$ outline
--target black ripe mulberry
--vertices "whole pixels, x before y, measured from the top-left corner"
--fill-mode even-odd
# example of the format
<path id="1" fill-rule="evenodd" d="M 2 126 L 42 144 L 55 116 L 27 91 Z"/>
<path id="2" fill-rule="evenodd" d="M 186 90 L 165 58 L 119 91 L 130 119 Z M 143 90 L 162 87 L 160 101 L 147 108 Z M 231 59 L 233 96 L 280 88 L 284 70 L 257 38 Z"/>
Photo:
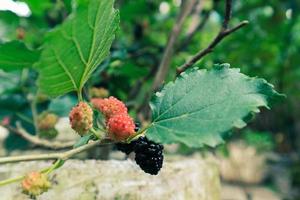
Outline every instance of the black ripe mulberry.
<path id="1" fill-rule="evenodd" d="M 140 128 L 140 124 L 139 123 L 135 123 L 135 132 L 138 132 Z"/>
<path id="2" fill-rule="evenodd" d="M 118 150 L 128 155 L 129 154 L 134 151 L 134 147 L 135 143 L 134 145 L 135 142 L 130 142 L 132 143 L 127 144 L 129 143 L 116 143 L 115 145 Z"/>
<path id="3" fill-rule="evenodd" d="M 155 143 L 155 142 L 149 140 L 145 137 L 140 137 L 140 138 L 133 142 L 134 144 L 135 142 L 134 148 L 135 154 L 136 152 L 135 159 L 136 162 L 144 172 L 153 175 L 157 175 L 161 168 L 162 168 L 163 162 L 163 145 Z"/>

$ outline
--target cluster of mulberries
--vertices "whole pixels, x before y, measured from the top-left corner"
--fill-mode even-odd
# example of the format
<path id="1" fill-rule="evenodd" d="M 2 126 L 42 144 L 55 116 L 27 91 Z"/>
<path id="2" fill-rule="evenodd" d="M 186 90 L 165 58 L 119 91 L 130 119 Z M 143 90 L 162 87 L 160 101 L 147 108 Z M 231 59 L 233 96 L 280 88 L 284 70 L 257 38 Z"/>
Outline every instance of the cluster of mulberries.
<path id="1" fill-rule="evenodd" d="M 133 120 L 128 114 L 127 108 L 125 104 L 121 101 L 114 97 L 111 97 L 107 98 L 93 98 L 91 101 L 92 105 L 105 116 L 106 122 L 106 128 L 108 131 L 109 136 L 112 140 L 119 141 L 123 141 L 125 140 L 132 135 L 135 134 L 135 124 Z"/>
<path id="2" fill-rule="evenodd" d="M 92 107 L 102 113 L 105 119 L 106 128 L 108 132 L 108 136 L 113 140 L 118 141 L 125 141 L 129 137 L 135 133 L 135 124 L 132 118 L 128 114 L 127 108 L 125 104 L 121 101 L 114 97 L 107 98 L 93 98 L 91 101 Z M 84 102 L 80 102 L 79 104 L 72 109 L 69 116 L 71 127 L 78 133 L 82 136 L 87 133 L 93 126 L 93 110 L 88 104 Z"/>
<path id="3" fill-rule="evenodd" d="M 163 162 L 163 145 L 155 143 L 155 142 L 149 140 L 145 137 L 139 137 L 138 139 L 128 144 L 123 143 L 119 143 L 116 145 L 118 150 L 119 150 L 127 154 L 132 153 L 130 152 L 135 152 L 135 160 L 136 162 L 144 172 L 148 173 L 152 175 L 157 175 L 161 168 L 162 168 Z"/>

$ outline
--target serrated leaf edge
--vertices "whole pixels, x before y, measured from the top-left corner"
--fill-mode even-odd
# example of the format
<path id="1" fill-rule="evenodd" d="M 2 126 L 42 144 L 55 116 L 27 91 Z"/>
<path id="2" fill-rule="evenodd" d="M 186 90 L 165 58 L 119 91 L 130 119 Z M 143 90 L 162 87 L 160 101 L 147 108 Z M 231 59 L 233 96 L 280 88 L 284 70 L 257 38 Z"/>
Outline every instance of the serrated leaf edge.
<path id="1" fill-rule="evenodd" d="M 230 68 L 230 64 L 226 63 L 222 64 L 215 64 L 212 70 L 202 69 L 195 67 L 190 70 L 186 72 L 181 73 L 177 79 L 168 83 L 163 87 L 161 91 L 157 91 L 154 95 L 154 96 L 150 102 L 150 107 L 153 112 L 154 107 L 153 100 L 158 97 L 162 97 L 164 96 L 167 89 L 173 85 L 180 79 L 184 79 L 188 77 L 190 73 L 202 73 L 215 72 L 227 70 L 232 70 L 241 75 L 245 79 L 249 81 L 259 81 L 265 86 L 269 86 L 272 90 L 272 96 L 267 98 L 265 105 L 261 105 L 255 106 L 250 110 L 248 114 L 242 117 L 235 120 L 232 124 L 232 128 L 228 129 L 229 130 L 224 131 L 218 135 L 214 135 L 214 137 L 218 137 L 219 138 L 214 138 L 219 141 L 214 144 L 207 144 L 203 143 L 203 146 L 207 145 L 208 146 L 215 147 L 220 144 L 224 143 L 222 136 L 230 131 L 234 128 L 238 128 L 239 129 L 244 128 L 247 124 L 248 120 L 245 120 L 248 115 L 251 114 L 255 113 L 259 113 L 261 107 L 265 107 L 268 109 L 272 108 L 271 107 L 272 101 L 274 101 L 274 96 L 275 96 L 279 99 L 285 98 L 286 96 L 275 91 L 274 89 L 274 85 L 268 83 L 265 79 L 261 78 L 254 77 L 250 77 L 244 74 L 240 73 L 240 69 L 238 68 Z M 194 146 L 187 143 L 183 141 L 184 144 L 191 147 L 200 147 L 198 146 Z M 148 128 L 155 124 L 155 119 L 152 119 L 152 121 Z M 166 144 L 171 144 L 174 142 L 166 142 Z M 261 93 L 259 94 L 263 95 L 265 94 Z M 147 133 L 147 129 L 145 133 L 146 135 Z M 158 134 L 157 130 L 156 131 Z M 160 141 L 155 141 L 158 142 Z"/>

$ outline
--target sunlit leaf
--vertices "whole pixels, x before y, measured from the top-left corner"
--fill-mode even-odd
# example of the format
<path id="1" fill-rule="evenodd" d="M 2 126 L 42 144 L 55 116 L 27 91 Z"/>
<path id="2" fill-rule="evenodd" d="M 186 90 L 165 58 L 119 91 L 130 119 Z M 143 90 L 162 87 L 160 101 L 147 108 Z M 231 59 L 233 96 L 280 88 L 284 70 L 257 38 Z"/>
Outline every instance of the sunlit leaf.
<path id="1" fill-rule="evenodd" d="M 40 60 L 35 67 L 39 72 L 39 76 L 38 85 L 41 91 L 41 92 L 53 97 L 59 96 L 71 91 L 81 91 L 84 85 L 92 73 L 108 54 L 117 29 L 118 28 L 119 18 L 118 12 L 113 7 L 114 0 L 91 0 L 87 3 L 82 1 L 76 1 L 80 4 L 77 8 L 62 25 L 47 34 Z"/>

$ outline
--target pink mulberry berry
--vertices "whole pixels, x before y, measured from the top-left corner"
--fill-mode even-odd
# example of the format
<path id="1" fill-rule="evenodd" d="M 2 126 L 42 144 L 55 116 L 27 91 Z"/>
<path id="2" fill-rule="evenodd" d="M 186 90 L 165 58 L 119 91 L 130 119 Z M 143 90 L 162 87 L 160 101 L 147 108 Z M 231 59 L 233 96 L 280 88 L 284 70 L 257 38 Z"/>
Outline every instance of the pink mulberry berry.
<path id="1" fill-rule="evenodd" d="M 127 114 L 127 108 L 124 103 L 116 98 L 111 96 L 112 97 L 102 99 L 100 98 L 93 98 L 91 101 L 91 102 L 96 109 L 103 113 L 107 120 L 111 117 L 117 114 Z"/>
<path id="2" fill-rule="evenodd" d="M 135 133 L 135 124 L 133 120 L 129 115 L 125 114 L 117 114 L 119 115 L 115 115 L 108 120 L 107 124 L 107 128 L 109 135 L 110 138 L 117 141 L 123 141 L 127 139 L 127 138 Z"/>
<path id="3" fill-rule="evenodd" d="M 77 106 L 73 107 L 69 115 L 70 122 L 72 129 L 74 129 L 77 133 L 81 135 L 81 136 L 87 133 L 93 126 L 93 111 L 90 106 L 86 103 L 84 102 L 80 102 Z"/>
<path id="4" fill-rule="evenodd" d="M 46 130 L 53 129 L 58 121 L 58 116 L 52 113 L 44 112 L 42 113 L 38 116 L 38 129 L 41 130 Z"/>
<path id="5" fill-rule="evenodd" d="M 47 191 L 51 186 L 51 184 L 48 180 L 46 175 L 39 172 L 31 172 L 25 177 L 21 184 L 22 184 L 22 186 L 23 192 L 29 195 L 36 196 L 42 194 L 42 193 Z"/>

